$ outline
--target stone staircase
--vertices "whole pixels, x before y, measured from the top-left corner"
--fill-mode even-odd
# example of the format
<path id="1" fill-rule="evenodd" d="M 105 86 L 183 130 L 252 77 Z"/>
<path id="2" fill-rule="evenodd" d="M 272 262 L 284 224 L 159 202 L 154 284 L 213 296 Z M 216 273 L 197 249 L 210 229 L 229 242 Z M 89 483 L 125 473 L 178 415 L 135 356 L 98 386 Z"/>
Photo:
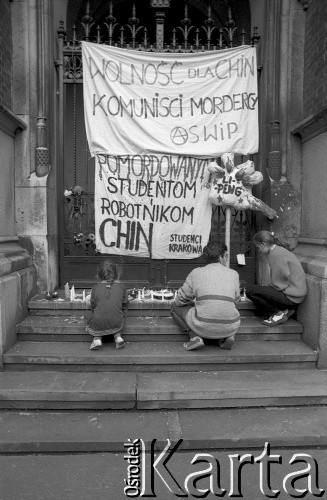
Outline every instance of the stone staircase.
<path id="1" fill-rule="evenodd" d="M 325 374 L 316 369 L 317 353 L 301 341 L 302 325 L 294 319 L 275 327 L 267 327 L 253 315 L 253 304 L 249 300 L 238 304 L 242 318 L 240 330 L 232 351 L 222 350 L 212 341 L 202 349 L 189 352 L 184 350 L 182 343 L 187 339 L 170 317 L 170 303 L 165 301 L 141 302 L 131 301 L 124 337 L 127 342 L 125 349 L 117 350 L 113 343 L 108 343 L 99 351 L 89 351 L 90 337 L 84 333 L 82 316 L 87 306 L 81 302 L 46 300 L 39 295 L 29 302 L 29 316 L 17 326 L 17 341 L 3 356 L 4 371 L 0 375 L 0 409 L 55 409 L 67 410 L 132 409 L 136 410 L 265 407 L 324 404 L 327 399 Z"/>

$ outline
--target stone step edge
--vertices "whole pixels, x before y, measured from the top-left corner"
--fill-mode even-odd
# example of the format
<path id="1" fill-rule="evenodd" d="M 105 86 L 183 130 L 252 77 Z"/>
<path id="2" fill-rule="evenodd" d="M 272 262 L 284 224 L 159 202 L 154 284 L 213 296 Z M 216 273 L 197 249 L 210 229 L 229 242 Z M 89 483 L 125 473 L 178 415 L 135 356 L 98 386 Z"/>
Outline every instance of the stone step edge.
<path id="1" fill-rule="evenodd" d="M 13 411 L 0 413 L 1 428 L 0 437 L 0 453 L 59 453 L 108 452 L 127 453 L 124 444 L 129 439 L 142 439 L 148 451 L 153 442 L 155 450 L 162 451 L 168 440 L 175 445 L 179 441 L 178 450 L 198 450 L 203 452 L 208 449 L 244 450 L 248 452 L 252 449 L 258 450 L 257 455 L 264 451 L 265 443 L 270 443 L 272 454 L 277 447 L 310 447 L 327 445 L 327 407 L 302 407 L 293 408 L 264 409 L 260 408 L 242 409 L 184 410 L 172 410 L 164 412 L 89 412 L 29 412 L 24 414 Z M 204 427 L 198 424 L 205 421 Z"/>
<path id="2" fill-rule="evenodd" d="M 54 401 L 71 401 L 84 400 L 95 401 L 119 401 L 123 400 L 136 401 L 156 401 L 196 399 L 202 400 L 215 399 L 222 399 L 287 398 L 309 397 L 316 398 L 327 398 L 327 372 L 314 369 L 304 371 L 296 370 L 285 370 L 281 372 L 274 372 L 263 370 L 230 372 L 223 371 L 195 372 L 188 373 L 182 372 L 157 373 L 151 374 L 144 372 L 111 372 L 107 373 L 79 372 L 74 373 L 45 371 L 41 372 L 0 372 L 0 398 L 3 402 L 8 395 L 17 400 L 46 399 L 50 394 Z"/>
<path id="3" fill-rule="evenodd" d="M 239 364 L 257 363 L 264 362 L 275 363 L 307 361 L 315 363 L 318 353 L 300 341 L 283 341 L 265 342 L 263 347 L 262 341 L 253 341 L 239 340 L 231 351 L 221 349 L 215 346 L 207 346 L 197 351 L 186 351 L 181 344 L 168 342 L 144 342 L 140 343 L 134 342 L 127 343 L 125 349 L 117 351 L 112 344 L 108 344 L 98 351 L 90 351 L 84 342 L 69 343 L 65 342 L 38 342 L 18 341 L 7 351 L 3 355 L 3 365 L 32 364 L 36 366 L 45 364 L 63 366 L 69 365 L 82 366 L 104 366 L 108 365 L 123 366 L 150 366 L 154 364 L 158 366 L 175 365 L 203 365 L 215 363 L 228 364 L 232 363 Z"/>
<path id="4" fill-rule="evenodd" d="M 37 333 L 46 333 L 50 330 L 54 333 L 57 331 L 61 333 L 65 330 L 71 329 L 77 333 L 85 333 L 83 318 L 77 317 L 72 317 L 63 319 L 63 316 L 56 317 L 48 316 L 42 318 L 39 316 L 28 316 L 16 326 L 16 333 L 34 333 L 35 330 L 38 329 Z M 289 320 L 285 323 L 273 327 L 264 325 L 259 318 L 247 316 L 241 316 L 241 323 L 239 332 L 254 333 L 302 333 L 303 327 L 301 323 L 292 319 Z M 181 331 L 172 318 L 168 317 L 154 319 L 145 317 L 143 318 L 136 318 L 127 320 L 125 328 L 126 334 L 131 329 L 136 332 L 140 330 L 148 331 L 155 330 L 155 334 L 166 330 L 181 334 Z"/>
<path id="5" fill-rule="evenodd" d="M 92 339 L 88 334 L 76 333 L 17 333 L 17 341 L 42 342 L 83 342 L 90 343 Z M 123 337 L 126 342 L 149 342 L 149 335 L 152 341 L 159 342 L 184 342 L 188 340 L 187 334 L 170 332 L 154 333 L 124 332 Z M 255 333 L 239 332 L 234 342 L 243 341 L 257 341 L 259 340 L 263 342 L 278 341 L 299 341 L 303 338 L 301 333 Z"/>

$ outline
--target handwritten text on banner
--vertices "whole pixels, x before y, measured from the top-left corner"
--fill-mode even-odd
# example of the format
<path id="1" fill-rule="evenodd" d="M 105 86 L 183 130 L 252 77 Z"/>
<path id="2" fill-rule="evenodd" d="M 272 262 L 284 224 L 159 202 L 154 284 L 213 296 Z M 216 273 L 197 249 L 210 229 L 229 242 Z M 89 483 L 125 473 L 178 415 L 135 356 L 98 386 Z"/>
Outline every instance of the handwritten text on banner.
<path id="1" fill-rule="evenodd" d="M 250 154 L 258 151 L 258 109 L 256 52 L 254 47 L 244 46 L 224 50 L 195 53 L 156 53 L 116 48 L 82 41 L 84 101 L 86 128 L 91 155 L 100 154 L 124 155 L 129 154 L 170 154 L 200 157 L 215 157 L 231 151 L 237 154 Z"/>
<path id="2" fill-rule="evenodd" d="M 126 155 L 122 156 L 98 155 L 96 164 L 95 187 L 95 213 L 97 250 L 102 253 L 143 257 L 151 257 L 155 259 L 193 259 L 199 257 L 208 240 L 211 226 L 211 203 L 208 197 L 209 190 L 208 175 L 208 160 L 169 155 L 158 156 L 152 155 Z"/>

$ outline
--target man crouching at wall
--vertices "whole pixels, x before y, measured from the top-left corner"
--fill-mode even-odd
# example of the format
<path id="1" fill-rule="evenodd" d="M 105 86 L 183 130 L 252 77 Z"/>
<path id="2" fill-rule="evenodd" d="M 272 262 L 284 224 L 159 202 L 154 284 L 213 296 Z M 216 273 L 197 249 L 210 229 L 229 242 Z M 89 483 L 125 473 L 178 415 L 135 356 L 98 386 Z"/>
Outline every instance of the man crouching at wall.
<path id="1" fill-rule="evenodd" d="M 171 307 L 172 316 L 181 329 L 189 335 L 190 340 L 182 345 L 187 350 L 193 350 L 204 346 L 204 339 L 217 339 L 220 348 L 231 349 L 234 343 L 235 337 L 240 325 L 240 315 L 235 303 L 240 297 L 240 289 L 239 276 L 236 271 L 226 267 L 228 252 L 226 245 L 210 241 L 203 251 L 203 256 L 208 265 L 192 270 L 179 290 Z"/>

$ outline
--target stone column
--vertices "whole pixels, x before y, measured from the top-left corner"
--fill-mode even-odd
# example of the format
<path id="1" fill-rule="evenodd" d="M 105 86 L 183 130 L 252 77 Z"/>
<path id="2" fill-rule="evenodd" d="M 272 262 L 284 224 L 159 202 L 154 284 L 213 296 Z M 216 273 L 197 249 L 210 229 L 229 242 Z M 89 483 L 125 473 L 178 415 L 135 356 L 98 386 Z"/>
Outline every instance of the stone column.
<path id="1" fill-rule="evenodd" d="M 263 142 L 262 149 L 263 166 L 269 176 L 263 196 L 266 203 L 276 210 L 279 218 L 271 224 L 264 220 L 262 226 L 270 229 L 286 238 L 295 246 L 300 230 L 301 198 L 300 194 L 302 173 L 301 166 L 301 149 L 290 133 L 292 126 L 300 118 L 302 111 L 302 93 L 304 30 L 305 14 L 299 0 L 267 0 L 266 19 L 266 31 L 264 35 L 265 55 L 262 76 L 264 82 L 261 100 L 266 121 L 266 137 Z"/>
<path id="2" fill-rule="evenodd" d="M 302 166 L 301 149 L 297 141 L 292 137 L 290 132 L 294 123 L 302 116 L 302 96 L 303 58 L 305 15 L 303 8 L 298 0 L 265 0 L 265 27 L 261 41 L 264 51 L 262 58 L 263 67 L 260 78 L 260 111 L 261 125 L 264 130 L 260 137 L 260 159 L 262 172 L 266 174 L 261 193 L 263 200 L 277 212 L 278 217 L 273 223 L 258 216 L 259 229 L 269 229 L 282 236 L 288 240 L 292 247 L 296 246 L 300 231 Z M 264 277 L 267 273 L 264 268 L 264 264 L 260 262 L 258 275 Z"/>
<path id="3" fill-rule="evenodd" d="M 48 174 L 50 166 L 48 143 L 48 138 L 46 104 L 47 89 L 46 82 L 46 77 L 45 58 L 48 45 L 46 41 L 46 34 L 48 33 L 46 19 L 46 11 L 45 4 L 46 0 L 37 0 L 37 27 L 38 37 L 37 44 L 38 62 L 38 106 L 37 129 L 36 165 L 35 172 L 38 177 L 42 177 Z"/>
<path id="4" fill-rule="evenodd" d="M 15 144 L 15 184 L 16 206 L 16 229 L 20 244 L 31 254 L 38 273 L 38 289 L 43 292 L 48 288 L 53 289 L 57 283 L 58 252 L 57 241 L 56 172 L 50 168 L 49 150 L 55 150 L 55 122 L 50 123 L 53 133 L 49 135 L 47 118 L 51 113 L 54 118 L 52 106 L 54 95 L 54 58 L 52 52 L 52 20 L 50 0 L 22 0 L 12 3 L 14 69 L 13 80 L 13 110 L 27 125 L 26 130 L 17 137 Z"/>
<path id="5" fill-rule="evenodd" d="M 280 140 L 280 105 L 279 101 L 280 97 L 280 65 L 279 67 L 280 54 L 281 0 L 268 1 L 268 22 L 269 30 L 267 33 L 267 49 L 269 52 L 270 58 L 273 62 L 268 69 L 269 75 L 269 88 L 268 92 L 270 97 L 270 107 L 268 115 L 268 157 L 267 168 L 270 178 L 276 181 L 280 180 L 282 174 L 281 163 Z"/>

